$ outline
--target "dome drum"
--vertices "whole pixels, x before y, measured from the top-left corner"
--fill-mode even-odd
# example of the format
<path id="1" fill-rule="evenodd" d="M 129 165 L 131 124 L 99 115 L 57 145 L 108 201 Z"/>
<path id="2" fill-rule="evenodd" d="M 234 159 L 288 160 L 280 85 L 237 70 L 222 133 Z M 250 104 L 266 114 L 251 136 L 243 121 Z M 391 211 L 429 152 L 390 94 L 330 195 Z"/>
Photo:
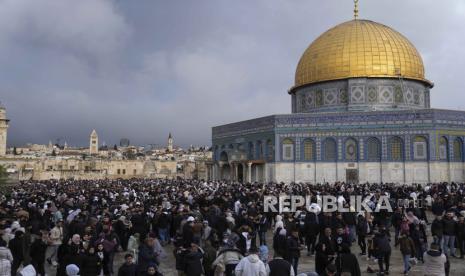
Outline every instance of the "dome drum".
<path id="1" fill-rule="evenodd" d="M 308 85 L 304 87 L 298 88 L 293 91 L 292 110 L 293 113 L 328 112 L 365 111 L 373 111 L 377 110 L 381 111 L 394 110 L 421 109 L 430 108 L 430 95 L 429 86 L 423 82 L 414 80 L 404 80 L 385 78 L 350 78 L 352 79 L 330 81 Z"/>

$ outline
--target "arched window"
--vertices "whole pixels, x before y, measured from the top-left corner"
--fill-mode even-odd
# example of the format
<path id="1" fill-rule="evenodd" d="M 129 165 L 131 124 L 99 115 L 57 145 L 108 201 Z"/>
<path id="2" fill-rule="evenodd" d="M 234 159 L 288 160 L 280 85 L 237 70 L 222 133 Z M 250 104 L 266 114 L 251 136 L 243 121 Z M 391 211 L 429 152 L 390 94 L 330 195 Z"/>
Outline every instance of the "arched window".
<path id="1" fill-rule="evenodd" d="M 439 141 L 439 159 L 442 160 L 447 160 L 448 158 L 448 142 L 446 137 L 441 137 Z"/>
<path id="2" fill-rule="evenodd" d="M 274 157 L 274 146 L 271 140 L 267 140 L 267 160 L 269 161 L 273 161 Z"/>
<path id="3" fill-rule="evenodd" d="M 314 142 L 310 139 L 306 139 L 303 144 L 303 151 L 304 160 L 306 161 L 310 161 L 315 160 L 315 146 Z"/>
<path id="4" fill-rule="evenodd" d="M 404 158 L 403 142 L 401 138 L 399 137 L 392 137 L 389 141 L 389 151 L 390 159 L 394 161 L 402 161 Z"/>
<path id="5" fill-rule="evenodd" d="M 286 161 L 292 161 L 294 158 L 294 143 L 292 139 L 288 138 L 287 138 L 283 140 L 282 145 L 282 152 L 283 160 Z"/>
<path id="6" fill-rule="evenodd" d="M 337 147 L 336 142 L 335 140 L 331 138 L 327 138 L 324 143 L 324 160 L 327 161 L 336 161 L 337 157 Z"/>
<path id="7" fill-rule="evenodd" d="M 367 150 L 366 148 L 367 154 L 367 159 L 373 161 L 377 161 L 381 160 L 381 144 L 379 140 L 379 139 L 372 137 L 374 138 L 369 138 L 367 141 Z"/>
<path id="8" fill-rule="evenodd" d="M 214 149 L 214 153 L 213 154 L 214 160 L 218 160 L 219 159 L 218 152 L 218 145 L 216 145 Z"/>
<path id="9" fill-rule="evenodd" d="M 257 141 L 257 159 L 262 159 L 264 155 L 263 152 L 263 145 L 261 141 Z"/>
<path id="10" fill-rule="evenodd" d="M 427 142 L 425 138 L 421 136 L 417 136 L 414 138 L 413 147 L 413 156 L 415 160 L 422 160 L 427 158 Z"/>
<path id="11" fill-rule="evenodd" d="M 254 144 L 253 142 L 249 142 L 248 145 L 248 156 L 249 160 L 253 160 L 255 156 L 255 149 Z"/>
<path id="12" fill-rule="evenodd" d="M 463 143 L 462 139 L 457 137 L 454 141 L 453 146 L 453 155 L 454 161 L 463 161 Z"/>
<path id="13" fill-rule="evenodd" d="M 354 139 L 350 138 L 345 143 L 345 160 L 350 161 L 356 161 L 358 158 L 358 148 L 357 143 Z"/>

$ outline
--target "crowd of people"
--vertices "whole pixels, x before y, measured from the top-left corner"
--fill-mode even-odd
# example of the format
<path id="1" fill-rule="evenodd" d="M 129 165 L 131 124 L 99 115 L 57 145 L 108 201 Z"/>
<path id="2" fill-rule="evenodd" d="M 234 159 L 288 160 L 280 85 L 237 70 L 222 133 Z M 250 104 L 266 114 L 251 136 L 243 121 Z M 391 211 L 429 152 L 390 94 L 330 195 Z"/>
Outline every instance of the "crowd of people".
<path id="1" fill-rule="evenodd" d="M 109 275 L 127 276 L 144 275 L 162 275 L 159 265 L 167 258 L 173 258 L 179 276 L 221 275 L 232 276 L 299 275 L 361 275 L 360 259 L 365 257 L 378 265 L 365 268 L 369 272 L 385 275 L 390 274 L 392 250 L 399 250 L 404 262 L 403 271 L 406 276 L 417 262 L 423 263 L 424 275 L 448 275 L 451 258 L 463 258 L 465 250 L 465 185 L 454 183 L 419 185 L 361 184 L 355 185 L 340 183 L 310 185 L 294 183 L 249 183 L 243 184 L 220 181 L 147 179 L 113 180 L 100 180 L 24 181 L 7 193 L 2 193 L 0 200 L 0 275 L 45 275 L 45 266 L 53 268 L 57 275 L 80 275 L 84 276 Z M 264 212 L 265 195 L 295 195 L 308 196 L 311 200 L 310 208 L 301 207 L 293 212 Z M 376 205 L 382 196 L 387 196 L 394 211 L 360 212 L 350 209 L 349 199 L 352 194 L 370 198 L 368 205 Z M 335 195 L 350 212 L 326 212 L 316 203 L 322 195 Z M 302 272 L 299 268 L 300 258 L 314 258 L 315 264 L 313 271 Z M 124 253 L 124 264 L 115 265 L 115 255 Z"/>

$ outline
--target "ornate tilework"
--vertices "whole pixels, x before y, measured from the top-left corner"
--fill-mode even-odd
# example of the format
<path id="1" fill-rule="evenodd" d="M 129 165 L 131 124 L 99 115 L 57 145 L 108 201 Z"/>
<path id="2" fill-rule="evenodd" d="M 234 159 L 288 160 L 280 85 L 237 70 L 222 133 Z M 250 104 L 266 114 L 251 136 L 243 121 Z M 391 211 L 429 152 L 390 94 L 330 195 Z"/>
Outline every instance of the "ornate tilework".
<path id="1" fill-rule="evenodd" d="M 364 103 L 365 101 L 365 99 L 364 86 L 352 86 L 351 89 L 351 95 L 350 100 L 351 98 L 351 103 Z"/>
<path id="2" fill-rule="evenodd" d="M 396 86 L 394 90 L 394 97 L 395 103 L 402 103 L 403 101 L 403 97 L 404 99 L 403 94 L 402 87 L 400 86 Z"/>
<path id="3" fill-rule="evenodd" d="M 378 94 L 377 87 L 371 86 L 369 87 L 368 88 L 367 95 L 367 99 L 369 103 L 376 103 L 378 99 Z"/>
<path id="4" fill-rule="evenodd" d="M 394 98 L 393 87 L 391 86 L 381 86 L 380 89 L 379 98 L 379 102 L 382 103 L 392 103 L 394 102 Z"/>
<path id="5" fill-rule="evenodd" d="M 418 96 L 419 94 L 419 98 L 418 105 L 423 106 L 424 106 L 425 102 L 424 104 L 424 93 L 421 92 L 423 91 L 419 91 Z"/>
<path id="6" fill-rule="evenodd" d="M 333 105 L 337 104 L 337 90 L 333 88 L 334 89 L 325 89 L 324 92 L 324 105 Z"/>
<path id="7" fill-rule="evenodd" d="M 323 104 L 323 91 L 320 89 L 316 91 L 316 104 L 317 108 L 318 106 L 322 106 Z"/>
<path id="8" fill-rule="evenodd" d="M 347 91 L 344 87 L 343 89 L 340 89 L 339 94 L 339 102 L 342 104 L 347 104 L 348 102 L 348 98 Z"/>
<path id="9" fill-rule="evenodd" d="M 405 95 L 404 93 L 405 103 L 409 104 L 413 104 L 414 103 L 413 98 L 413 92 L 412 88 L 408 87 L 406 90 Z"/>
<path id="10" fill-rule="evenodd" d="M 306 95 L 306 101 L 307 107 L 312 108 L 313 108 L 315 104 L 314 95 L 314 91 L 309 91 Z"/>
<path id="11" fill-rule="evenodd" d="M 299 107 L 298 107 L 300 111 L 306 110 L 307 106 L 306 107 L 306 102 L 305 95 L 301 94 L 303 95 L 298 95 L 298 98 L 297 102 Z"/>
<path id="12" fill-rule="evenodd" d="M 420 103 L 420 93 L 421 95 L 420 91 L 416 90 L 414 93 L 413 97 L 414 101 L 415 106 L 416 105 L 419 105 Z"/>

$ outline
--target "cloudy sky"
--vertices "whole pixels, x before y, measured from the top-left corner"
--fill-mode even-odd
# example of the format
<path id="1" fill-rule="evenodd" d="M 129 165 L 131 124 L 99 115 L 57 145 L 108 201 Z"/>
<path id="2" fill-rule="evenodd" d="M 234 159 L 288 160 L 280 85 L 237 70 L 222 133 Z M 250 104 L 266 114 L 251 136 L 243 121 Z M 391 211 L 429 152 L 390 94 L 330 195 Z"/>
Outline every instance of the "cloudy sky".
<path id="1" fill-rule="evenodd" d="M 11 123 L 9 131 L 9 145 L 18 145 L 28 142 L 43 143 L 60 138 L 72 145 L 86 145 L 92 128 L 96 128 L 101 140 L 113 145 L 123 137 L 129 138 L 133 144 L 165 144 L 168 132 L 172 131 L 177 145 L 210 144 L 211 126 L 272 114 L 290 112 L 290 98 L 286 92 L 292 85 L 296 65 L 305 48 L 320 34 L 332 26 L 352 18 L 353 3 L 349 0 L 169 0 L 113 0 L 0 0 L 0 100 L 6 107 Z M 421 53 L 426 67 L 426 77 L 436 83 L 432 92 L 432 106 L 438 108 L 465 109 L 464 85 L 465 63 L 465 1 L 401 0 L 379 1 L 360 0 L 360 16 L 391 26 L 409 38 Z"/>

